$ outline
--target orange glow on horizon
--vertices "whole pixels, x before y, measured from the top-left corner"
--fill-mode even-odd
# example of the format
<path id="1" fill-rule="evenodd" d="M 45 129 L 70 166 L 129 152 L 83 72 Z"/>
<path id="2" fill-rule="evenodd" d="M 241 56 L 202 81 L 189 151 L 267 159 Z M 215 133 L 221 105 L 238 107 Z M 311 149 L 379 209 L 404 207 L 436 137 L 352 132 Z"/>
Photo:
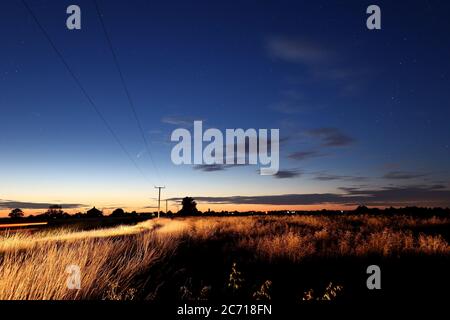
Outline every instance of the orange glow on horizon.
<path id="1" fill-rule="evenodd" d="M 352 210 L 357 206 L 346 206 L 334 204 L 318 205 L 277 205 L 229 204 L 205 203 L 198 203 L 197 208 L 201 211 L 206 213 L 209 209 L 216 212 L 227 211 L 231 212 L 236 211 L 241 212 L 256 211 L 260 212 L 289 210 L 298 211 L 315 211 L 324 209 L 329 210 Z M 148 208 L 129 206 L 131 207 L 120 207 L 127 212 L 135 211 L 139 213 L 144 212 L 157 212 L 157 208 Z M 48 211 L 43 209 L 23 209 L 25 216 L 38 215 Z M 85 213 L 89 208 L 63 209 L 64 211 L 70 214 L 81 212 Z M 177 205 L 172 202 L 168 205 L 168 210 L 172 212 L 178 212 L 182 205 Z M 106 216 L 110 214 L 115 210 L 110 208 L 105 209 L 100 206 L 96 206 L 100 211 L 101 209 Z M 11 210 L 12 209 L 4 209 L 0 211 L 0 217 L 7 217 Z M 165 203 L 161 202 L 161 211 L 165 212 L 166 208 Z"/>

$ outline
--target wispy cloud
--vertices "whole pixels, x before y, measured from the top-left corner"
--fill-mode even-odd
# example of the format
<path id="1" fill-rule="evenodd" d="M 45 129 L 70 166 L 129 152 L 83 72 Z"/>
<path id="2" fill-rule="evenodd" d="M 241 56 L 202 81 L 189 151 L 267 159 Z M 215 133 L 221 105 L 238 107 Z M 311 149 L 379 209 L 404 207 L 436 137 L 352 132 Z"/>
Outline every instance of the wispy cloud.
<path id="1" fill-rule="evenodd" d="M 266 47 L 270 56 L 274 58 L 293 63 L 300 63 L 308 65 L 322 63 L 332 58 L 332 55 L 330 51 L 315 43 L 302 39 L 277 36 L 272 36 L 267 39 Z"/>
<path id="2" fill-rule="evenodd" d="M 46 209 L 55 204 L 62 206 L 62 208 L 70 209 L 87 207 L 88 206 L 84 204 L 64 203 L 47 203 L 29 202 L 25 202 L 9 200 L 1 200 L 0 198 L 0 208 L 5 209 L 21 208 L 22 209 Z"/>
<path id="3" fill-rule="evenodd" d="M 320 181 L 334 181 L 339 180 L 357 182 L 365 181 L 369 179 L 368 177 L 362 176 L 342 175 L 332 174 L 325 172 L 316 172 L 311 174 L 315 175 L 313 179 Z"/>
<path id="4" fill-rule="evenodd" d="M 248 166 L 248 158 L 253 155 L 258 155 L 258 148 L 260 141 L 258 136 L 256 140 L 256 152 L 250 152 L 249 143 L 248 138 L 242 143 L 234 142 L 234 147 L 235 151 L 233 155 L 227 155 L 227 147 L 232 145 L 224 144 L 222 150 L 216 150 L 216 155 L 219 159 L 223 159 L 224 164 L 212 164 L 210 165 L 206 164 L 194 165 L 192 168 L 195 170 L 206 172 L 210 172 L 223 171 L 233 167 Z M 282 137 L 278 141 L 280 146 L 284 144 L 288 141 L 289 137 Z M 267 150 L 271 150 L 272 146 L 272 141 L 270 136 L 267 140 Z M 243 146 L 244 153 L 238 157 L 237 149 Z M 244 162 L 243 164 L 239 164 L 239 161 Z M 227 162 L 231 162 L 233 164 L 227 164 Z"/>
<path id="5" fill-rule="evenodd" d="M 276 173 L 278 174 L 273 175 L 274 178 L 281 179 L 285 179 L 296 178 L 300 176 L 301 176 L 302 173 L 303 172 L 297 169 L 287 169 L 285 170 L 280 170 Z"/>
<path id="6" fill-rule="evenodd" d="M 161 120 L 162 123 L 178 126 L 186 127 L 190 127 L 193 126 L 193 122 L 197 120 L 203 120 L 199 118 L 190 117 L 186 116 L 164 116 Z"/>
<path id="7" fill-rule="evenodd" d="M 315 150 L 308 150 L 306 151 L 300 151 L 289 154 L 288 157 L 289 158 L 300 161 L 305 160 L 312 158 L 321 157 L 327 155 L 325 154 Z"/>
<path id="8" fill-rule="evenodd" d="M 412 205 L 437 205 L 446 206 L 450 205 L 450 190 L 438 188 L 431 186 L 421 185 L 423 186 L 409 186 L 387 187 L 376 189 L 369 189 L 347 188 L 344 193 L 322 193 L 300 194 L 267 195 L 255 196 L 239 196 L 217 197 L 206 197 L 204 196 L 194 197 L 198 202 L 202 202 L 220 204 L 234 204 L 271 205 L 323 205 L 327 204 L 350 205 L 363 204 L 373 206 L 384 206 L 397 205 L 401 206 Z M 182 198 L 173 198 L 172 200 L 179 200 Z"/>
<path id="9" fill-rule="evenodd" d="M 303 38 L 290 37 L 284 36 L 271 36 L 266 39 L 266 51 L 271 58 L 288 63 L 297 64 L 304 66 L 309 74 L 309 78 L 314 80 L 335 82 L 340 87 L 341 93 L 346 95 L 354 93 L 369 74 L 373 74 L 373 71 L 355 66 L 354 61 L 349 61 L 348 54 L 341 54 L 332 46 Z"/>
<path id="10" fill-rule="evenodd" d="M 233 165 L 217 164 L 212 164 L 210 165 L 206 164 L 203 164 L 199 165 L 194 165 L 193 168 L 195 170 L 206 172 L 213 172 L 226 170 L 228 168 L 232 166 Z"/>
<path id="11" fill-rule="evenodd" d="M 422 173 L 416 173 L 404 171 L 392 171 L 383 175 L 384 180 L 385 179 L 396 180 L 406 180 L 424 177 L 427 176 L 428 176 L 428 174 Z"/>
<path id="12" fill-rule="evenodd" d="M 334 147 L 340 147 L 349 145 L 355 142 L 355 139 L 342 132 L 336 128 L 317 128 L 319 129 L 314 129 L 306 131 L 306 134 L 311 135 L 309 136 L 315 137 L 321 140 L 323 146 Z"/>
<path id="13" fill-rule="evenodd" d="M 141 208 L 143 209 L 158 209 L 158 206 L 145 206 L 143 207 Z"/>

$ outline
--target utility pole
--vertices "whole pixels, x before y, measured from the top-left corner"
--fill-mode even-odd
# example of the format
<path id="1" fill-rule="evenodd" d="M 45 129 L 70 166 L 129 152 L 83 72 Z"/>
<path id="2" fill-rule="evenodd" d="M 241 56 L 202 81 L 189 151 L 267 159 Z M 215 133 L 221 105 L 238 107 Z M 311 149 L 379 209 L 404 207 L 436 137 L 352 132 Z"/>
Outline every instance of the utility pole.
<path id="1" fill-rule="evenodd" d="M 168 199 L 164 200 L 166 201 L 166 215 L 168 211 Z"/>
<path id="2" fill-rule="evenodd" d="M 158 218 L 160 218 L 160 207 L 161 193 L 161 189 L 163 189 L 166 187 L 164 186 L 155 186 L 155 188 L 159 190 L 158 199 Z"/>

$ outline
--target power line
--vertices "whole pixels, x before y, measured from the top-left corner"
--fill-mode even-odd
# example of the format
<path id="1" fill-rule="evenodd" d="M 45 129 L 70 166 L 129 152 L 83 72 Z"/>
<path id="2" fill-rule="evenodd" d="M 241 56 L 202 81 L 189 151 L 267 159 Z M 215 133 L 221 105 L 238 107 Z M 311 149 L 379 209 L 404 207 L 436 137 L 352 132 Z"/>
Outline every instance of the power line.
<path id="1" fill-rule="evenodd" d="M 128 101 L 134 117 L 138 127 L 143 141 L 153 166 L 160 182 L 162 180 L 152 155 L 150 146 L 145 134 L 140 120 L 139 119 L 132 97 L 127 85 L 121 68 L 119 62 L 116 52 L 114 49 L 111 39 L 106 28 L 106 25 L 103 19 L 97 0 L 93 0 L 104 34 L 108 44 L 110 50 L 113 57 L 113 60 L 117 70 Z"/>
<path id="2" fill-rule="evenodd" d="M 23 4 L 32 17 L 59 58 L 83 94 L 106 127 L 115 140 L 119 145 L 123 151 L 134 165 L 143 177 L 148 181 L 148 179 L 143 172 L 134 159 L 127 150 L 120 140 L 118 136 L 108 122 L 85 89 L 78 77 L 75 74 L 67 62 L 63 55 L 58 49 L 43 26 L 39 21 L 34 13 L 25 0 L 21 0 Z"/>

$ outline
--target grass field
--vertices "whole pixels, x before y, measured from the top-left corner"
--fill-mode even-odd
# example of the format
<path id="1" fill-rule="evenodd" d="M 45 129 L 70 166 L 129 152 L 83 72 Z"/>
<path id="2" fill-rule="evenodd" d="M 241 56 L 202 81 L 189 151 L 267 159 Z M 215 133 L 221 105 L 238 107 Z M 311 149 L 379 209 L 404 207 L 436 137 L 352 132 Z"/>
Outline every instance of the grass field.
<path id="1" fill-rule="evenodd" d="M 32 234 L 4 233 L 0 234 L 0 299 L 82 299 L 178 301 L 233 299 L 282 301 L 303 303 L 307 300 L 322 300 L 387 299 L 392 297 L 425 295 L 429 298 L 438 298 L 446 290 L 450 257 L 449 233 L 450 218 L 440 217 L 420 218 L 393 216 L 348 215 L 344 216 L 278 216 L 165 218 L 149 220 L 136 225 L 84 231 L 61 229 L 38 232 Z M 372 264 L 380 265 L 382 272 L 382 293 L 366 290 L 366 267 Z M 68 290 L 66 283 L 69 275 L 65 269 L 70 265 L 78 265 L 81 271 L 81 290 Z"/>

